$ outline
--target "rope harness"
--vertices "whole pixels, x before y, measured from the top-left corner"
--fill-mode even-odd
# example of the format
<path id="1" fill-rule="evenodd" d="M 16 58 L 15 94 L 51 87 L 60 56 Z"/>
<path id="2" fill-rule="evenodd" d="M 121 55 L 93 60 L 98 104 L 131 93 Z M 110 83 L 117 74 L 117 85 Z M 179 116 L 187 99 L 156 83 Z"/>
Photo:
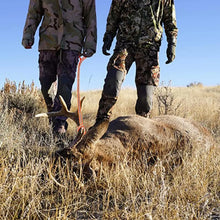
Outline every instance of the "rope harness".
<path id="1" fill-rule="evenodd" d="M 77 132 L 80 133 L 85 134 L 86 132 L 85 126 L 83 124 L 83 119 L 81 107 L 80 92 L 80 69 L 82 62 L 87 58 L 85 57 L 79 57 L 79 62 L 77 68 L 77 97 L 78 113 L 79 125 L 77 129 Z"/>

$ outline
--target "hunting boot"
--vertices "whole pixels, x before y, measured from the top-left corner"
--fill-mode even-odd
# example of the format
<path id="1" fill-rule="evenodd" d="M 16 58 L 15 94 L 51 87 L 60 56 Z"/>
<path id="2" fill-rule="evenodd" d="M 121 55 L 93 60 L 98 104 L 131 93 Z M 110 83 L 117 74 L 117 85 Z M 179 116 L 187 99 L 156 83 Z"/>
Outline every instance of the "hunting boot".
<path id="1" fill-rule="evenodd" d="M 95 125 L 99 124 L 103 121 L 109 121 L 110 119 L 110 115 L 111 117 L 113 107 L 115 104 L 117 100 L 117 97 L 110 97 L 105 95 L 103 91 L 102 96 L 99 102 L 99 106 L 97 114 L 96 119 Z"/>
<path id="2" fill-rule="evenodd" d="M 137 95 L 138 97 L 135 108 L 136 114 L 140 115 L 144 117 L 150 117 L 150 112 L 152 108 L 153 102 L 153 96 L 154 86 L 152 85 L 137 85 Z"/>

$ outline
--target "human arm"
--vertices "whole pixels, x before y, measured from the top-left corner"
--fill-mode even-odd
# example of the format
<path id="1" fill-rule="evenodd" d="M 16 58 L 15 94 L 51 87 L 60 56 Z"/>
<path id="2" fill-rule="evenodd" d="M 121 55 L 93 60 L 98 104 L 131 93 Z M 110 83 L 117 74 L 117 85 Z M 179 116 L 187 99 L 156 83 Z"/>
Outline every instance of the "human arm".
<path id="1" fill-rule="evenodd" d="M 84 56 L 89 57 L 93 55 L 96 51 L 97 39 L 97 30 L 96 11 L 95 0 L 84 0 L 83 3 L 83 14 L 85 30 L 85 35 L 83 49 L 83 54 Z"/>
<path id="2" fill-rule="evenodd" d="M 168 64 L 172 62 L 175 58 L 175 54 L 177 38 L 178 30 L 176 23 L 176 16 L 175 9 L 174 0 L 169 0 L 165 1 L 163 16 L 163 22 L 168 44 L 167 49 L 167 59 L 166 64 Z"/>
<path id="3" fill-rule="evenodd" d="M 31 48 L 34 43 L 34 36 L 38 26 L 41 20 L 43 15 L 43 11 L 40 0 L 30 0 L 28 12 L 26 19 L 25 25 L 24 27 L 22 41 L 22 45 L 27 49 L 31 49 Z"/>
<path id="4" fill-rule="evenodd" d="M 107 18 L 106 31 L 103 38 L 103 44 L 102 51 L 104 55 L 109 55 L 111 54 L 106 51 L 109 50 L 110 50 L 112 42 L 114 38 L 115 37 L 118 30 L 118 27 L 120 18 L 122 1 L 120 0 L 112 0 L 112 2 L 109 13 Z"/>

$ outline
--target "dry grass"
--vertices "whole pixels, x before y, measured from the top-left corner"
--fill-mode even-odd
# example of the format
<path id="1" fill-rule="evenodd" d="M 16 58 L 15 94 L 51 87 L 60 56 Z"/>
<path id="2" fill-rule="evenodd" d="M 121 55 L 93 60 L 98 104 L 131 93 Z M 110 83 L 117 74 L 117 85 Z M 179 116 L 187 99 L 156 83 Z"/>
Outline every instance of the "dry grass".
<path id="1" fill-rule="evenodd" d="M 7 82 L 10 89 L 1 91 L 0 100 L 0 156 L 0 219 L 107 219 L 147 219 L 181 220 L 190 219 L 206 220 L 210 219 L 214 220 L 220 219 L 220 153 L 217 148 L 205 154 L 199 151 L 192 159 L 186 152 L 181 166 L 167 169 L 163 165 L 163 161 L 159 161 L 152 167 L 144 166 L 138 161 L 132 161 L 132 166 L 127 166 L 127 162 L 118 164 L 114 170 L 102 170 L 100 176 L 87 182 L 81 177 L 76 182 L 70 166 L 59 167 L 59 175 L 51 167 L 50 154 L 55 148 L 55 141 L 45 119 L 37 120 L 33 117 L 35 113 L 45 110 L 40 93 L 31 87 L 25 87 L 22 94 L 14 83 Z M 203 87 L 173 88 L 168 92 L 170 96 L 174 96 L 174 100 L 169 108 L 170 113 L 193 119 L 208 128 L 213 134 L 217 142 L 216 146 L 220 144 L 220 86 L 215 87 Z M 113 118 L 122 115 L 134 114 L 134 109 L 136 97 L 136 92 L 130 88 L 121 92 L 118 102 L 114 110 Z M 98 106 L 98 102 L 101 95 L 100 90 L 83 93 L 86 97 L 83 110 L 85 123 L 87 127 L 93 124 Z M 160 87 L 155 93 L 154 108 L 152 114 L 157 115 L 159 111 L 157 95 L 164 96 L 164 90 Z M 75 132 L 75 126 L 72 122 L 68 133 L 70 138 Z M 60 186 L 54 181 L 59 181 Z M 58 179 L 53 179 L 57 175 Z"/>

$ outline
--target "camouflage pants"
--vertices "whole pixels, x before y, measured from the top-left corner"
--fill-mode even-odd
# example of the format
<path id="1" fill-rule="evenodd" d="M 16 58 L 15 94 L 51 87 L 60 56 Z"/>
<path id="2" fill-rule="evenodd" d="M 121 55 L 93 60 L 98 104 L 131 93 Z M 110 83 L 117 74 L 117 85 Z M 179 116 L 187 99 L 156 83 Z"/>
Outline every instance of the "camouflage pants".
<path id="1" fill-rule="evenodd" d="M 50 50 L 41 50 L 39 56 L 39 66 L 40 74 L 39 78 L 41 85 L 41 90 L 48 109 L 48 111 L 57 111 L 61 109 L 61 105 L 58 97 L 61 95 L 64 99 L 66 103 L 68 108 L 70 108 L 71 104 L 72 86 L 75 80 L 76 72 L 78 61 L 79 53 L 75 51 L 69 50 L 54 51 Z M 53 102 L 52 98 L 49 96 L 48 92 L 53 82 L 55 82 L 58 78 L 57 93 Z M 66 117 L 62 117 L 60 116 L 55 118 L 62 121 L 66 121 Z"/>
<path id="2" fill-rule="evenodd" d="M 158 56 L 158 49 L 153 47 L 151 48 L 140 48 L 127 47 L 128 54 L 125 60 L 125 71 L 120 71 L 117 67 L 122 62 L 117 57 L 121 50 L 116 46 L 114 53 L 110 59 L 107 68 L 107 73 L 103 89 L 102 96 L 99 103 L 99 107 L 97 115 L 97 121 L 101 120 L 104 118 L 109 118 L 111 114 L 112 108 L 116 102 L 123 82 L 125 77 L 134 61 L 136 65 L 136 73 L 135 80 L 137 91 L 137 100 L 135 108 L 137 114 L 144 116 L 148 116 L 147 115 L 150 111 L 152 107 L 153 91 L 154 87 L 158 85 L 159 82 L 160 72 Z"/>

